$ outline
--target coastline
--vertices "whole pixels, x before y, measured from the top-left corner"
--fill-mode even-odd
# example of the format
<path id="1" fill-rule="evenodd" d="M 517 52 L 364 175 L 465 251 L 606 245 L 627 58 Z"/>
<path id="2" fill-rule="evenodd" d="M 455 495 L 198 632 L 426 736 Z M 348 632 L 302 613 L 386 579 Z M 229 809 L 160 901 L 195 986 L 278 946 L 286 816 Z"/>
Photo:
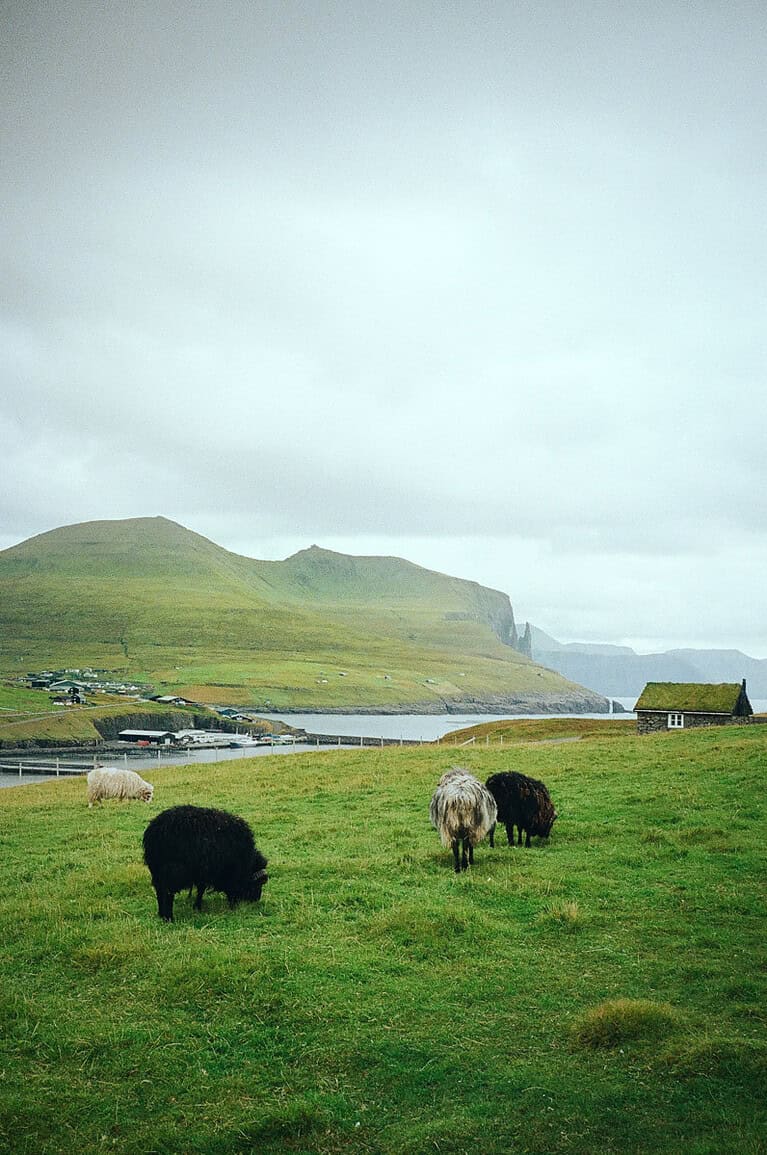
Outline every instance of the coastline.
<path id="1" fill-rule="evenodd" d="M 312 714 L 326 716 L 360 715 L 379 716 L 418 715 L 424 716 L 467 713 L 492 715 L 509 714 L 516 716 L 574 714 L 610 714 L 610 699 L 597 694 L 584 693 L 583 695 L 542 696 L 530 695 L 502 695 L 479 698 L 467 697 L 459 699 L 430 700 L 386 706 L 356 705 L 317 708 L 311 705 L 271 706 L 264 714 L 295 715 Z M 625 707 L 616 702 L 615 714 L 623 712 Z"/>
<path id="2" fill-rule="evenodd" d="M 335 718 L 358 716 L 377 718 L 459 716 L 463 715 L 516 717 L 571 715 L 597 715 L 607 717 L 625 712 L 622 705 L 613 699 L 614 709 L 610 709 L 610 700 L 591 691 L 563 695 L 538 695 L 532 694 L 471 696 L 435 701 L 431 699 L 396 705 L 352 705 L 325 707 L 320 710 L 304 705 L 257 707 L 240 707 L 255 726 L 260 719 L 270 723 L 278 715 L 284 728 L 297 735 L 302 732 L 301 724 L 293 725 L 289 719 L 309 716 Z M 41 751 L 54 755 L 78 750 L 104 754 L 125 752 L 126 747 L 110 733 L 99 740 L 73 739 L 69 741 L 54 737 L 26 737 L 16 746 L 0 745 L 0 757 L 14 756 L 19 753 Z M 120 722 L 124 727 L 133 715 L 147 727 L 146 711 L 136 709 L 121 717 Z M 233 735 L 238 725 L 227 719 L 220 719 L 221 729 Z"/>

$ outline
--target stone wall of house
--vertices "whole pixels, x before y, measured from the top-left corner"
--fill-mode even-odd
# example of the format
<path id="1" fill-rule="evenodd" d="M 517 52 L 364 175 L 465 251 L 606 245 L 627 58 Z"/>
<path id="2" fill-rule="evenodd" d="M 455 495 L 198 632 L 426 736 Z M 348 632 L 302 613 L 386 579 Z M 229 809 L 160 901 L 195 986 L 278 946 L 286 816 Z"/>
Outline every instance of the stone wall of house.
<path id="1" fill-rule="evenodd" d="M 748 724 L 751 720 L 750 716 L 714 715 L 707 713 L 684 712 L 684 730 L 703 727 L 721 725 L 737 725 Z M 670 711 L 642 711 L 637 713 L 637 734 L 643 734 L 655 732 L 664 732 L 668 730 L 668 716 Z"/>

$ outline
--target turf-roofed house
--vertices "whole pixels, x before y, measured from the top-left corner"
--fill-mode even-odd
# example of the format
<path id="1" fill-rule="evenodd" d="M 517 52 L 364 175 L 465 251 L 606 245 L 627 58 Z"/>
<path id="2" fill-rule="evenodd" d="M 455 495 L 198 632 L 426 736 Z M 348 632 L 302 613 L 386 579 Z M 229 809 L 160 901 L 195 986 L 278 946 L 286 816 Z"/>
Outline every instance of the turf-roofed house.
<path id="1" fill-rule="evenodd" d="M 637 717 L 637 730 L 639 734 L 715 725 L 745 724 L 751 720 L 753 711 L 746 692 L 746 680 L 739 683 L 706 684 L 654 682 L 647 683 L 635 706 Z"/>

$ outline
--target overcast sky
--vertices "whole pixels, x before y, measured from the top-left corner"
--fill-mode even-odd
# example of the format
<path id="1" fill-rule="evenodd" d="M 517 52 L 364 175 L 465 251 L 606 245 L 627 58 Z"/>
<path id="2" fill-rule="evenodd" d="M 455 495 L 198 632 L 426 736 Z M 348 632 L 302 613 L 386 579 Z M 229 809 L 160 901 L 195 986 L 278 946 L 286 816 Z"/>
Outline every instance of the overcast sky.
<path id="1" fill-rule="evenodd" d="M 767 11 L 762 0 L 350 2 L 23 2 L 0 3 L 2 338 L 0 548 L 72 521 L 162 514 L 250 557 L 282 557 L 313 543 L 352 553 L 393 554 L 507 591 L 519 620 L 529 619 L 561 640 L 613 641 L 652 651 L 681 645 L 731 647 L 767 657 L 766 295 Z"/>

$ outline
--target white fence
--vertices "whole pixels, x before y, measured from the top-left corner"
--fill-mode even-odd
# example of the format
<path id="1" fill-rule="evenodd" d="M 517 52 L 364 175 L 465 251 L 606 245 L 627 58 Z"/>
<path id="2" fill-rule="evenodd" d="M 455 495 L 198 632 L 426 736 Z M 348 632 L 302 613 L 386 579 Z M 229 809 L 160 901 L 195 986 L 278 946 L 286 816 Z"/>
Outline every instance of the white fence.
<path id="1" fill-rule="evenodd" d="M 57 777 L 77 775 L 85 775 L 98 764 L 96 757 L 87 762 L 66 760 L 58 758 L 47 760 L 38 759 L 30 760 L 0 758 L 0 773 L 6 774 L 15 773 L 21 779 L 25 773 L 39 775 L 43 774 Z"/>

